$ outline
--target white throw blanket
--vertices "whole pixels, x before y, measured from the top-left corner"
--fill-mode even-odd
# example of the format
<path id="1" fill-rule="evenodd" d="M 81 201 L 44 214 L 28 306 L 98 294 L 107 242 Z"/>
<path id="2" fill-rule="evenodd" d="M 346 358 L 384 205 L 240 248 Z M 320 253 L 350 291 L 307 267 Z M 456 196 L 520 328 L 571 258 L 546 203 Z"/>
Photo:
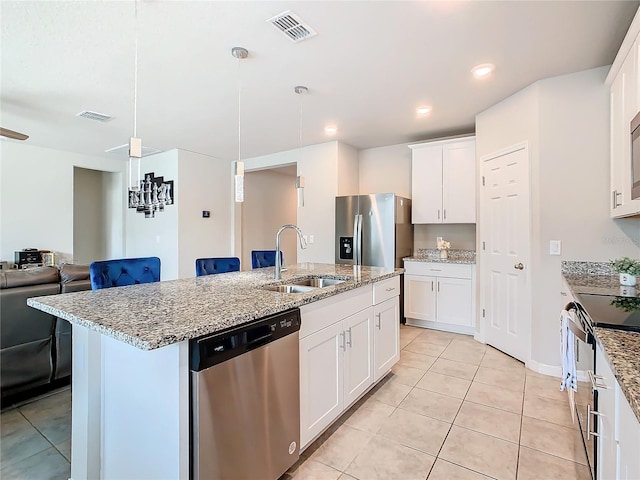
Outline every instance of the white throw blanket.
<path id="1" fill-rule="evenodd" d="M 574 394 L 577 390 L 577 375 L 575 349 L 576 342 L 574 333 L 569 329 L 569 324 L 572 320 L 571 314 L 567 310 L 563 310 L 561 314 L 561 344 L 562 366 L 562 380 L 560 390 L 562 391 L 566 390 L 568 394 L 569 407 L 573 422 L 575 423 L 575 398 Z"/>
<path id="2" fill-rule="evenodd" d="M 575 350 L 575 336 L 569 327 L 569 322 L 573 322 L 571 315 L 567 310 L 563 310 L 561 314 L 561 344 L 562 366 L 562 381 L 560 389 L 563 392 L 566 388 L 577 392 L 577 376 Z"/>

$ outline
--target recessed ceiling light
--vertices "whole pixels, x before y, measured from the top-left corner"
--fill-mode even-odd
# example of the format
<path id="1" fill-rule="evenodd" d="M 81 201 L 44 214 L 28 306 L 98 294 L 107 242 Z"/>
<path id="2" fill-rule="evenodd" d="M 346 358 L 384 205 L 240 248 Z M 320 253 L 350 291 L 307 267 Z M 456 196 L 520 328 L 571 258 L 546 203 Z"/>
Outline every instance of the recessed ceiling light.
<path id="1" fill-rule="evenodd" d="M 333 125 L 329 125 L 325 127 L 324 130 L 326 134 L 333 135 L 337 133 L 337 126 Z"/>
<path id="2" fill-rule="evenodd" d="M 471 71 L 474 77 L 478 79 L 485 78 L 491 74 L 495 69 L 495 65 L 487 63 L 488 64 L 481 64 L 473 67 Z"/>
<path id="3" fill-rule="evenodd" d="M 432 108 L 429 106 L 421 106 L 416 109 L 416 113 L 419 115 L 425 115 L 431 112 Z"/>

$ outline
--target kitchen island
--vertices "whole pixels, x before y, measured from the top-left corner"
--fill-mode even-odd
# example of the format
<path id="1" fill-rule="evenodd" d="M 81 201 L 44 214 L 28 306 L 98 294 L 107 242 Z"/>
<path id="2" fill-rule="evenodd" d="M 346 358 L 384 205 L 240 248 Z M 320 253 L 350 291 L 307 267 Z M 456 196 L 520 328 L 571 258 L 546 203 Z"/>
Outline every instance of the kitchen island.
<path id="1" fill-rule="evenodd" d="M 401 274 L 403 269 L 387 270 L 376 267 L 358 267 L 311 263 L 289 266 L 276 283 L 271 268 L 53 296 L 28 299 L 29 305 L 69 321 L 73 326 L 72 414 L 72 478 L 189 478 L 189 340 L 228 329 L 276 313 L 299 307 L 310 308 L 330 302 L 335 295 L 349 303 L 350 291 L 367 292 L 376 301 L 376 286 Z M 301 293 L 282 293 L 266 290 L 265 286 L 290 283 L 294 280 L 309 277 L 328 277 L 345 281 L 338 284 Z M 315 318 L 313 310 L 308 318 Z"/>

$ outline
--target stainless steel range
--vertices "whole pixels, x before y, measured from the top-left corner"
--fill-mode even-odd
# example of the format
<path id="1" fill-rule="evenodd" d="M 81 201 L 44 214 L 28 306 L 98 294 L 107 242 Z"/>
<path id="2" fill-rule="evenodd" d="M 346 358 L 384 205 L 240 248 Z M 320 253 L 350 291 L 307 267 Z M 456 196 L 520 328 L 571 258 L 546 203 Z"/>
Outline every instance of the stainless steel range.
<path id="1" fill-rule="evenodd" d="M 589 354 L 587 370 L 589 382 L 579 382 L 578 389 L 579 393 L 585 389 L 589 392 L 586 405 L 581 405 L 577 401 L 575 406 L 584 445 L 587 455 L 592 478 L 596 480 L 598 471 L 597 458 L 598 439 L 599 435 L 597 418 L 600 414 L 598 410 L 598 388 L 608 388 L 601 384 L 596 361 L 596 351 L 594 331 L 594 327 L 628 330 L 640 332 L 640 297 L 625 297 L 582 293 L 577 295 L 577 301 L 567 305 L 565 309 L 573 314 L 574 324 L 569 326 L 579 341 L 583 342 L 589 346 Z"/>

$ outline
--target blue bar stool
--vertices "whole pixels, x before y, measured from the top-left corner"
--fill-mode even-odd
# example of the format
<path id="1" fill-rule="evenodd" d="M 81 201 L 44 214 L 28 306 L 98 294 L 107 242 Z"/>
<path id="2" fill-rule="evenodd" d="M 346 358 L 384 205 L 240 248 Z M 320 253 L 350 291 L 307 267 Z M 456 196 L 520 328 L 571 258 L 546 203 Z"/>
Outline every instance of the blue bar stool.
<path id="1" fill-rule="evenodd" d="M 252 269 L 275 266 L 275 250 L 254 250 L 251 252 L 252 262 Z M 281 264 L 285 263 L 284 262 L 282 251 L 280 253 Z"/>
<path id="2" fill-rule="evenodd" d="M 90 264 L 90 277 L 92 290 L 122 286 L 156 282 L 160 282 L 160 277 L 161 263 L 159 257 L 147 257 L 143 258 L 136 258 L 118 259 L 103 261 L 96 261 Z"/>
<path id="3" fill-rule="evenodd" d="M 196 259 L 195 264 L 196 276 L 202 276 L 229 272 L 240 271 L 240 260 L 236 257 L 219 257 L 215 258 L 202 258 Z"/>

